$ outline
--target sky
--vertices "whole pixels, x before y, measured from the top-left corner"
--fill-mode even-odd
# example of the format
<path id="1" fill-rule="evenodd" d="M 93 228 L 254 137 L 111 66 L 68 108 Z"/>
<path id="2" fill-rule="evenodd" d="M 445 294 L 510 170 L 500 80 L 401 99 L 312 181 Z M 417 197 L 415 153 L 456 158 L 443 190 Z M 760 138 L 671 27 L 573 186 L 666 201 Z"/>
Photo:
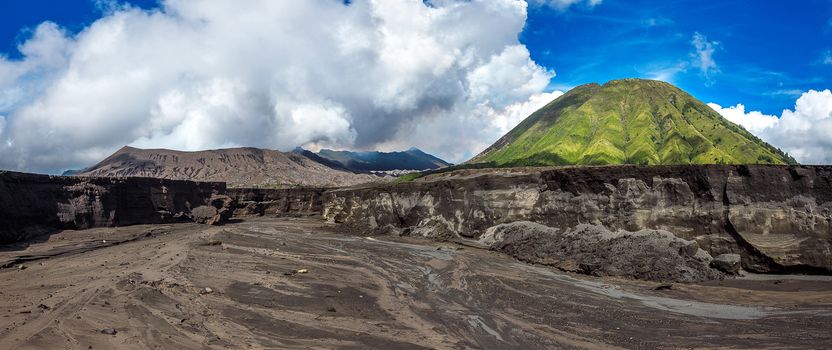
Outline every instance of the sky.
<path id="1" fill-rule="evenodd" d="M 832 0 L 781 1 L 499 0 L 253 0 L 242 2 L 219 0 L 5 0 L 0 3 L 0 169 L 50 173 L 90 166 L 123 146 L 193 150 L 246 146 L 288 150 L 295 147 L 393 151 L 417 147 L 452 162 L 463 162 L 484 149 L 535 110 L 577 85 L 630 77 L 656 79 L 673 83 L 711 106 L 714 110 L 806 164 L 832 164 L 832 5 Z"/>

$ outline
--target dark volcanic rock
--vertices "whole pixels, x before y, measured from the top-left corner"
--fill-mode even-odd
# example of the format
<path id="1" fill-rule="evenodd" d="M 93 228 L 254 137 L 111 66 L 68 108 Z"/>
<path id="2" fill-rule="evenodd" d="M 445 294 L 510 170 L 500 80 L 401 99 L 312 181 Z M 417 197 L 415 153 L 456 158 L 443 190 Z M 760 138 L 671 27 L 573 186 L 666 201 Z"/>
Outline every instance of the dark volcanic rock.
<path id="1" fill-rule="evenodd" d="M 219 225 L 228 221 L 233 216 L 236 206 L 236 202 L 231 197 L 224 195 L 212 195 L 209 200 L 210 205 L 202 205 L 191 210 L 191 217 L 194 222 L 211 225 Z"/>
<path id="2" fill-rule="evenodd" d="M 275 190 L 261 189 L 225 189 L 225 184 L 139 178 L 98 178 L 66 177 L 0 172 L 0 243 L 17 242 L 57 230 L 167 222 L 189 219 L 218 224 L 235 215 L 312 215 L 320 213 L 328 220 L 362 231 L 443 238 L 481 239 L 494 226 L 520 221 L 534 222 L 556 230 L 520 235 L 521 240 L 511 239 L 509 245 L 494 247 L 525 260 L 551 264 L 565 270 L 588 273 L 626 275 L 649 279 L 693 280 L 706 277 L 687 258 L 701 259 L 700 248 L 712 256 L 739 254 L 741 268 L 755 272 L 832 273 L 832 166 L 747 166 L 710 165 L 704 166 L 633 166 L 466 170 L 434 175 L 409 183 L 372 185 L 334 190 L 307 188 Z M 652 253 L 616 257 L 621 251 L 647 247 L 675 259 L 674 266 L 693 269 L 680 275 L 666 274 L 657 278 L 642 270 Z M 562 236 L 607 237 L 606 231 L 623 236 L 577 247 L 563 246 Z M 674 236 L 656 241 L 645 238 L 644 233 Z M 560 248 L 568 248 L 581 259 L 561 256 Z M 578 229 L 583 224 L 592 225 L 595 229 Z M 593 261 L 593 254 L 602 257 L 603 261 Z M 721 268 L 733 273 L 734 265 Z"/>
<path id="3" fill-rule="evenodd" d="M 198 182 L 144 178 L 94 178 L 51 176 L 10 172 L 0 172 L 0 244 L 21 241 L 62 229 L 83 229 L 95 227 L 161 223 L 179 221 L 191 216 L 191 209 L 204 205 L 211 206 L 215 195 L 225 193 L 225 183 Z M 223 214 L 229 217 L 232 206 Z"/>
<path id="4" fill-rule="evenodd" d="M 208 205 L 205 205 L 194 208 L 191 212 L 191 216 L 194 222 L 205 224 L 214 225 L 218 224 L 221 222 L 219 214 L 216 208 L 212 206 Z"/>
<path id="5" fill-rule="evenodd" d="M 217 216 L 212 224 L 217 224 L 227 222 L 233 215 L 236 208 L 236 201 L 232 198 L 226 195 L 211 195 L 210 202 L 213 207 L 217 209 Z"/>
<path id="6" fill-rule="evenodd" d="M 602 276 L 624 276 L 646 280 L 688 282 L 702 281 L 718 278 L 722 275 L 708 266 L 712 256 L 699 248 L 696 242 L 681 239 L 666 231 L 658 230 L 643 230 L 635 232 L 623 231 L 612 232 L 599 226 L 585 224 L 563 230 L 525 221 L 498 225 L 487 230 L 480 238 L 480 242 L 488 245 L 491 249 L 509 254 L 523 261 L 554 266 L 567 271 Z"/>
<path id="7" fill-rule="evenodd" d="M 741 259 L 740 255 L 736 254 L 721 254 L 714 258 L 714 260 L 709 264 L 713 267 L 727 273 L 733 274 L 737 274 L 741 267 Z"/>
<path id="8" fill-rule="evenodd" d="M 336 190 L 325 192 L 323 214 L 328 220 L 387 233 L 446 238 L 479 238 L 491 226 L 518 221 L 531 221 L 555 228 L 570 229 L 582 224 L 591 224 L 615 231 L 665 230 L 684 240 L 693 241 L 713 256 L 724 254 L 740 254 L 743 268 L 758 272 L 794 272 L 829 273 L 832 269 L 832 166 L 747 166 L 715 165 L 681 166 L 626 166 L 467 170 L 429 176 L 419 181 Z"/>
<path id="9" fill-rule="evenodd" d="M 323 204 L 322 199 L 323 193 L 327 190 L 324 188 L 304 188 L 282 189 L 257 189 L 237 188 L 227 190 L 227 194 L 236 201 L 237 205 L 234 215 L 242 217 L 249 216 L 259 216 L 268 215 L 272 216 L 291 215 L 316 215 L 321 213 Z"/>

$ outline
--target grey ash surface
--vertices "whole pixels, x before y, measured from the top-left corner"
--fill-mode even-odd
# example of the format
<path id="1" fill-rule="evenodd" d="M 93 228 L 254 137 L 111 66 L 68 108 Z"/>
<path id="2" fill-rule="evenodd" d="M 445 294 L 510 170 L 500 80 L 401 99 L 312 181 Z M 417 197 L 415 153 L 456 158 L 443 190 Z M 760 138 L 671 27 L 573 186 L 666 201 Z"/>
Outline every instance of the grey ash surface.
<path id="1" fill-rule="evenodd" d="M 388 237 L 365 237 L 332 233 L 334 228 L 317 219 L 248 218 L 236 223 L 215 227 L 194 224 L 148 225 L 60 232 L 23 250 L 0 251 L 0 260 L 13 261 L 21 256 L 37 256 L 21 270 L 14 264 L 0 272 L 0 348 L 261 348 L 436 348 L 441 349 L 502 348 L 816 348 L 832 343 L 832 282 L 827 278 L 754 278 L 714 281 L 703 284 L 672 284 L 669 289 L 655 290 L 659 283 L 568 274 L 549 267 L 523 263 L 500 253 L 425 240 Z"/>

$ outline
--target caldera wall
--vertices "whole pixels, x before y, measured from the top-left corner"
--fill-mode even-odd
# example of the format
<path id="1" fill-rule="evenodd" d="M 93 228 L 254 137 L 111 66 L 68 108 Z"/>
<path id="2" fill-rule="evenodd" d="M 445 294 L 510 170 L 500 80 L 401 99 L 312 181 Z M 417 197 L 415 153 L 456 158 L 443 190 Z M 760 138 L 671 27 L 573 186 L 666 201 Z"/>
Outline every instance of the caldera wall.
<path id="1" fill-rule="evenodd" d="M 441 176 L 421 181 L 328 191 L 324 194 L 323 215 L 329 221 L 400 234 L 448 238 L 459 237 L 477 239 L 491 226 L 517 221 L 532 221 L 552 227 L 567 229 L 583 224 L 599 225 L 614 230 L 662 229 L 681 238 L 698 242 L 699 246 L 714 256 L 725 253 L 740 253 L 745 269 L 762 272 L 832 272 L 832 166 L 748 166 L 708 165 L 703 166 L 652 166 L 573 167 L 512 172 L 474 171 Z"/>
<path id="2" fill-rule="evenodd" d="M 269 216 L 292 215 L 317 215 L 321 213 L 323 204 L 322 199 L 325 188 L 306 188 L 272 189 L 237 188 L 227 189 L 227 195 L 236 201 L 237 205 L 234 215 L 240 217 L 269 215 Z"/>
<path id="3" fill-rule="evenodd" d="M 0 172 L 0 243 L 18 242 L 57 230 L 169 222 L 196 219 L 191 210 L 201 206 L 217 208 L 202 216 L 205 222 L 216 222 L 216 217 L 262 215 L 322 214 L 325 219 L 358 229 L 428 237 L 479 239 L 489 228 L 506 223 L 529 221 L 560 229 L 572 229 L 583 224 L 596 225 L 614 231 L 665 230 L 682 239 L 694 241 L 713 256 L 729 253 L 741 254 L 745 269 L 763 272 L 831 272 L 832 268 L 832 167 L 824 166 L 630 166 L 458 171 L 449 174 L 431 175 L 424 180 L 331 190 L 320 188 L 288 189 L 226 189 L 224 183 L 182 181 L 145 178 L 103 178 L 65 177 L 5 172 Z"/>
<path id="4" fill-rule="evenodd" d="M 198 182 L 129 177 L 117 178 L 69 177 L 9 172 L 0 172 L 0 244 L 17 242 L 62 229 L 83 229 L 95 227 L 161 223 L 188 220 L 192 209 L 202 206 L 210 206 L 217 195 L 225 194 L 225 182 Z"/>

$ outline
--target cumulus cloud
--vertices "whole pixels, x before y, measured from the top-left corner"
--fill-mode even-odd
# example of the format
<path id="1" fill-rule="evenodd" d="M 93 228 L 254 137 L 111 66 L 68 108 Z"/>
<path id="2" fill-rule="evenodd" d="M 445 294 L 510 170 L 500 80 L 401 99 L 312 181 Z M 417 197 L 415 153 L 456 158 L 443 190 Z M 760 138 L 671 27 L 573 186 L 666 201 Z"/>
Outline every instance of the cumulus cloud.
<path id="1" fill-rule="evenodd" d="M 738 104 L 734 106 L 724 108 L 717 104 L 713 103 L 708 103 L 709 106 L 730 121 L 743 127 L 752 133 L 758 134 L 767 129 L 778 124 L 780 118 L 770 115 L 766 115 L 758 111 L 745 112 L 745 106 L 742 104 Z"/>
<path id="2" fill-rule="evenodd" d="M 563 94 L 563 92 L 559 91 L 536 93 L 524 100 L 499 108 L 489 103 L 483 103 L 467 108 L 469 112 L 451 120 L 434 120 L 414 125 L 410 128 L 406 128 L 401 131 L 410 135 L 409 139 L 433 140 L 437 134 L 442 134 L 442 137 L 455 138 L 462 146 L 454 149 L 448 158 L 467 160 L 486 148 L 535 111 Z M 396 138 L 383 146 L 392 149 L 402 149 L 408 145 L 401 141 L 409 138 Z"/>
<path id="3" fill-rule="evenodd" d="M 521 45 L 508 46 L 500 53 L 492 56 L 487 62 L 471 71 L 467 77 L 471 97 L 476 101 L 485 102 L 492 107 L 502 108 L 512 103 L 538 92 L 547 85 L 554 73 L 541 68 L 530 59 L 530 54 L 526 47 Z"/>
<path id="4" fill-rule="evenodd" d="M 59 28 L 54 22 L 43 22 L 33 32 L 31 39 L 20 45 L 18 49 L 27 59 L 20 61 L 10 61 L 0 56 L 0 113 L 8 112 L 17 107 L 22 103 L 27 102 L 26 98 L 43 92 L 49 82 L 53 80 L 55 76 L 64 70 L 68 63 L 68 57 L 71 47 L 71 40 L 66 37 L 66 33 Z"/>
<path id="5" fill-rule="evenodd" d="M 527 117 L 536 111 L 554 100 L 565 93 L 561 91 L 555 91 L 551 92 L 545 92 L 532 95 L 526 101 L 522 101 L 508 106 L 504 109 L 499 111 L 491 109 L 487 106 L 482 107 L 487 109 L 484 113 L 491 115 L 490 121 L 490 125 L 494 128 L 498 130 L 501 136 L 508 132 L 516 126 Z"/>
<path id="6" fill-rule="evenodd" d="M 555 73 L 536 64 L 518 38 L 526 19 L 527 2 L 519 0 L 432 1 L 429 5 L 417 0 L 356 0 L 345 6 L 341 1 L 254 0 L 241 3 L 204 0 L 163 0 L 159 9 L 147 11 L 110 1 L 99 1 L 106 15 L 77 34 L 69 34 L 53 23 L 42 23 L 19 48 L 24 58 L 15 60 L 0 57 L 0 114 L 6 116 L 0 142 L 0 168 L 51 172 L 92 164 L 125 144 L 193 150 L 234 146 L 252 146 L 287 150 L 299 145 L 359 149 L 389 149 L 416 146 L 458 162 L 501 136 L 504 120 L 516 120 L 515 109 L 543 91 Z M 547 3 L 567 7 L 579 1 L 561 0 Z M 586 5 L 595 6 L 601 1 L 589 0 Z"/>
<path id="7" fill-rule="evenodd" d="M 745 107 L 741 104 L 730 107 L 724 108 L 716 104 L 708 104 L 726 118 L 744 127 L 762 139 L 792 155 L 798 162 L 806 164 L 832 164 L 832 108 L 832 91 L 828 90 L 820 91 L 810 90 L 801 95 L 797 100 L 793 110 L 784 110 L 779 118 L 772 115 L 766 115 L 757 111 L 745 112 Z"/>
<path id="8" fill-rule="evenodd" d="M 696 32 L 693 36 L 691 41 L 694 51 L 691 55 L 693 60 L 693 65 L 699 69 L 706 79 L 710 80 L 714 74 L 719 72 L 719 68 L 713 56 L 716 51 L 719 47 L 720 43 L 716 41 L 709 41 L 706 36 Z"/>

